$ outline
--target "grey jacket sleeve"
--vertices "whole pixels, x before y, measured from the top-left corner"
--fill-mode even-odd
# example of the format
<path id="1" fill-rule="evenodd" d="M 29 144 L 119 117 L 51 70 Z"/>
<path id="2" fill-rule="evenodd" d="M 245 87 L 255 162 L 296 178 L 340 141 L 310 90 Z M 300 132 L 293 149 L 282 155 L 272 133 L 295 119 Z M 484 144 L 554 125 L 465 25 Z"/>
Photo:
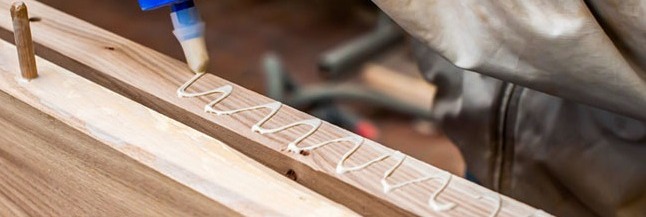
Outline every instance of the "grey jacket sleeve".
<path id="1" fill-rule="evenodd" d="M 466 161 L 468 170 L 480 184 L 558 216 L 646 216 L 646 136 L 646 121 L 641 121 L 508 83 L 477 73 L 459 69 L 422 44 L 415 42 L 413 47 L 421 70 L 426 79 L 438 85 L 438 91 L 431 113 L 442 129 L 460 149 Z"/>
<path id="2" fill-rule="evenodd" d="M 646 1 L 634 0 L 556 0 L 536 1 L 514 0 L 452 0 L 448 1 L 424 0 L 372 0 L 387 14 L 412 35 L 433 49 L 458 67 L 524 86 L 547 93 L 640 119 L 646 121 L 646 5 Z"/>

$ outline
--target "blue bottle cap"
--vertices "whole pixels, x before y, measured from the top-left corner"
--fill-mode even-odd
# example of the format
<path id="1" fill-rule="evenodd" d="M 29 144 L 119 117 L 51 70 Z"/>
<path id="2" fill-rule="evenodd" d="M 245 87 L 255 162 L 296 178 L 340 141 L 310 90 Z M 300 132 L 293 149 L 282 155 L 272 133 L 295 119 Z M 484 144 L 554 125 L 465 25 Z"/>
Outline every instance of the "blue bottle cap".
<path id="1" fill-rule="evenodd" d="M 142 10 L 150 10 L 159 8 L 168 5 L 181 3 L 186 1 L 188 0 L 138 0 L 139 3 Z"/>

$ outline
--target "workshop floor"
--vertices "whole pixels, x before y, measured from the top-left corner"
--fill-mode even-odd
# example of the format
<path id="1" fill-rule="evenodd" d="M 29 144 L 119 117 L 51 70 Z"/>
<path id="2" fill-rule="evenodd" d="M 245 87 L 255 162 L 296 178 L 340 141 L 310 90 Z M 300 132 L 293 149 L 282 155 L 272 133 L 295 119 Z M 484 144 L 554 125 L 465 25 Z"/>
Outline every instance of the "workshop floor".
<path id="1" fill-rule="evenodd" d="M 260 63 L 261 57 L 269 51 L 279 52 L 291 75 L 298 83 L 305 84 L 320 82 L 316 65 L 320 53 L 372 28 L 375 17 L 366 1 L 328 0 L 303 1 L 298 0 L 221 0 L 217 1 L 198 1 L 199 8 L 207 25 L 207 41 L 211 58 L 210 72 L 260 93 L 265 93 L 264 79 Z M 47 4 L 113 32 L 178 59 L 184 59 L 181 49 L 173 35 L 168 10 L 164 9 L 148 12 L 140 12 L 136 0 L 103 0 L 81 1 L 59 0 L 40 0 Z M 379 142 L 458 175 L 462 175 L 464 171 L 464 163 L 456 147 L 445 137 L 440 134 L 419 129 L 425 125 L 411 118 L 400 115 L 383 115 L 389 113 L 379 112 L 368 117 L 378 126 L 381 132 Z M 408 58 L 401 58 L 407 60 L 398 65 L 407 65 L 409 69 L 413 62 Z"/>

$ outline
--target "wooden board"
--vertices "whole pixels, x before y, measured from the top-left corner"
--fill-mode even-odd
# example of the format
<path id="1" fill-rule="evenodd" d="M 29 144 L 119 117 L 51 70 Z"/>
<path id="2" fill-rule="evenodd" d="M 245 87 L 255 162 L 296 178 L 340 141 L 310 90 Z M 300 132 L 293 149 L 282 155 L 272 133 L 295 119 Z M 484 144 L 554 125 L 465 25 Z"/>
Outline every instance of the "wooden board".
<path id="1" fill-rule="evenodd" d="M 238 213 L 154 171 L 121 153 L 20 101 L 0 91 L 0 156 L 0 216 L 204 216 L 208 215 L 229 216 L 236 216 Z"/>
<path id="2" fill-rule="evenodd" d="M 37 53 L 79 74 L 177 120 L 217 138 L 243 153 L 281 173 L 286 174 L 306 186 L 364 215 L 388 216 L 403 215 L 448 216 L 526 216 L 541 212 L 531 207 L 496 193 L 458 177 L 451 176 L 439 169 L 412 158 L 406 158 L 392 150 L 372 141 L 366 141 L 344 164 L 351 166 L 359 165 L 381 156 L 389 156 L 359 171 L 340 174 L 336 172 L 337 164 L 344 154 L 348 153 L 353 144 L 348 142 L 331 144 L 304 154 L 285 152 L 287 144 L 313 130 L 310 126 L 297 126 L 272 134 L 260 134 L 251 130 L 252 126 L 268 115 L 268 109 L 260 109 L 229 115 L 216 115 L 204 112 L 204 107 L 219 95 L 197 98 L 177 98 L 176 89 L 194 76 L 183 63 L 34 1 L 26 1 L 32 15 L 43 19 L 32 25 L 33 38 L 37 43 Z M 203 91 L 228 85 L 233 88 L 232 94 L 216 105 L 216 109 L 224 110 L 245 108 L 274 102 L 272 100 L 208 73 L 192 86 L 190 91 Z M 324 123 L 298 145 L 307 146 L 355 135 L 328 123 Z M 313 118 L 308 115 L 283 105 L 277 114 L 261 127 L 274 128 Z M 395 169 L 386 181 L 392 184 L 419 180 L 390 192 L 383 191 L 382 180 L 384 173 Z M 455 208 L 438 213 L 429 204 L 429 197 L 438 205 L 457 204 Z M 1 36 L 6 37 L 11 28 L 6 20 L 7 14 L 0 12 L 0 25 L 4 30 Z M 8 8 L 10 1 L 0 0 L 0 9 Z M 430 176 L 441 177 L 430 179 L 419 179 Z"/>
<path id="3" fill-rule="evenodd" d="M 38 58 L 39 78 L 26 82 L 19 75 L 19 69 L 15 47 L 7 42 L 0 40 L 0 91 L 0 102 L 5 102 L 0 112 L 0 124 L 2 131 L 0 150 L 0 206 L 5 205 L 4 211 L 34 215 L 50 214 L 55 216 L 75 214 L 81 215 L 134 216 L 163 215 L 171 216 L 204 215 L 303 216 L 311 215 L 338 216 L 356 216 L 352 211 L 280 175 L 216 140 L 187 126 L 162 115 L 49 62 Z M 280 201 L 295 206 L 285 210 L 285 205 L 274 201 Z M 43 113 L 35 112 L 35 108 Z M 21 101 L 33 107 L 26 106 Z"/>

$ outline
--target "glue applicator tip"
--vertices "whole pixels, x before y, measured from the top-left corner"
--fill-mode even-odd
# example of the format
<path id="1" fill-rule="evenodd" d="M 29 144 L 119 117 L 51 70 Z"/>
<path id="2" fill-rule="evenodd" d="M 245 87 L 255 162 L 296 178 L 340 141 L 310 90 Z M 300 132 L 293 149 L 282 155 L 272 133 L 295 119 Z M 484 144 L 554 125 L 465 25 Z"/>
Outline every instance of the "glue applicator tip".
<path id="1" fill-rule="evenodd" d="M 209 61 L 209 57 L 204 38 L 203 37 L 199 37 L 180 42 L 185 55 L 186 60 L 189 67 L 193 72 L 198 73 L 206 71 Z"/>

